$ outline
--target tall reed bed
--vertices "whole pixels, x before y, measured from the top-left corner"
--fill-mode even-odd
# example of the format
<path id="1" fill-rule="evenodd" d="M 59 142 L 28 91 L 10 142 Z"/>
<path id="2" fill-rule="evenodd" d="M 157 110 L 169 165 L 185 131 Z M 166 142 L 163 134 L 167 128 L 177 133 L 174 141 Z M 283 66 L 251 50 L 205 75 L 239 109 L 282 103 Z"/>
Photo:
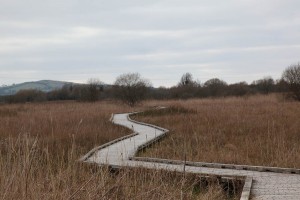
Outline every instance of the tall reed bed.
<path id="1" fill-rule="evenodd" d="M 0 186 L 0 196 L 4 199 L 64 199 L 70 195 L 75 189 L 87 180 L 93 175 L 80 164 L 76 160 L 93 147 L 130 133 L 130 131 L 117 126 L 112 125 L 109 121 L 111 113 L 118 111 L 124 111 L 130 109 L 107 103 L 103 104 L 99 103 L 95 104 L 70 102 L 63 103 L 4 105 L 0 106 L 0 151 L 1 155 L 0 162 Z"/>
<path id="2" fill-rule="evenodd" d="M 80 157 L 94 147 L 130 133 L 130 130 L 112 124 L 109 120 L 111 113 L 126 112 L 133 110 L 123 105 L 107 102 L 89 103 L 61 102 L 59 103 L 0 105 L 0 199 L 178 199 L 183 184 L 185 199 L 223 199 L 228 197 L 220 188 L 219 184 L 213 183 L 207 188 L 199 188 L 196 176 L 185 179 L 179 174 L 161 171 L 137 169 L 125 169 L 115 174 L 110 173 L 106 167 L 100 167 L 77 162 Z"/>
<path id="3" fill-rule="evenodd" d="M 283 167 L 300 168 L 300 102 L 285 102 L 281 101 L 274 95 L 268 96 L 252 96 L 245 98 L 234 98 L 191 100 L 183 101 L 169 101 L 161 102 L 151 101 L 146 104 L 149 105 L 162 104 L 170 107 L 165 111 L 157 111 L 162 113 L 158 114 L 154 112 L 137 115 L 136 119 L 154 124 L 170 129 L 170 135 L 151 149 L 146 150 L 143 156 L 156 157 L 172 159 L 184 159 L 185 154 L 188 160 L 194 161 L 213 162 L 236 164 L 261 165 L 268 166 Z"/>

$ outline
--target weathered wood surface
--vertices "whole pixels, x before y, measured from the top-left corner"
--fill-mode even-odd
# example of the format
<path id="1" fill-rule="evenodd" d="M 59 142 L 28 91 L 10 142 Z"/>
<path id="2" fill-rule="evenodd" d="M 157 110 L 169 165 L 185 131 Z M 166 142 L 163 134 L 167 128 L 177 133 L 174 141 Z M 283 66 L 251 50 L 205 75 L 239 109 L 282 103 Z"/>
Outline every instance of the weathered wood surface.
<path id="1" fill-rule="evenodd" d="M 96 148 L 81 159 L 84 162 L 96 163 L 100 165 L 109 165 L 115 167 L 141 167 L 153 169 L 162 169 L 176 171 L 183 171 L 183 164 L 179 163 L 175 163 L 167 160 L 163 162 L 157 162 L 135 160 L 134 157 L 138 150 L 145 147 L 164 135 L 169 131 L 167 130 L 156 126 L 134 121 L 129 118 L 130 113 L 123 114 L 117 114 L 112 117 L 112 122 L 116 124 L 124 126 L 133 130 L 136 134 L 129 137 L 125 137 L 121 140 L 118 140 L 107 145 L 101 146 L 101 148 Z M 300 200 L 300 175 L 296 174 L 292 174 L 278 173 L 280 170 L 276 173 L 272 172 L 263 172 L 252 170 L 243 170 L 227 168 L 224 169 L 216 167 L 208 166 L 206 167 L 194 165 L 192 163 L 185 167 L 186 172 L 197 173 L 227 177 L 238 177 L 246 179 L 246 184 L 241 199 L 245 200 L 248 199 L 249 192 L 245 191 L 250 189 L 250 197 L 251 199 Z M 256 167 L 252 166 L 254 170 Z"/>

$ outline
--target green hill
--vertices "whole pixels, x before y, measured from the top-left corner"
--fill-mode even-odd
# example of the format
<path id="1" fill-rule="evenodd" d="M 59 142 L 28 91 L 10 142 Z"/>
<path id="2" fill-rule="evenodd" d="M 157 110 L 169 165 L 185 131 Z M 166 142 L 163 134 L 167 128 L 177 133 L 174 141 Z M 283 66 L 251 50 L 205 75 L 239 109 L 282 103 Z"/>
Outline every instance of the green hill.
<path id="1" fill-rule="evenodd" d="M 46 80 L 42 80 L 40 81 L 30 82 L 26 82 L 18 84 L 14 84 L 10 86 L 8 86 L 0 87 L 0 96 L 2 96 L 14 94 L 21 90 L 30 89 L 35 89 L 40 90 L 46 92 L 52 91 L 53 90 L 62 88 L 65 84 L 73 84 L 75 83 L 59 81 Z"/>

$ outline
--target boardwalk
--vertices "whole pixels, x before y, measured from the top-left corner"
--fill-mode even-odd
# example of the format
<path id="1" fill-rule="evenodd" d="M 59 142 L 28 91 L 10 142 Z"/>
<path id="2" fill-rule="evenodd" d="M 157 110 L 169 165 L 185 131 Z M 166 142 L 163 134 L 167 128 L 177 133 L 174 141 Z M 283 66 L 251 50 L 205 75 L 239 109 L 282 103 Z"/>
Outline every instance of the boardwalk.
<path id="1" fill-rule="evenodd" d="M 113 123 L 124 126 L 133 130 L 134 134 L 120 139 L 94 149 L 84 156 L 81 160 L 85 162 L 96 163 L 100 165 L 109 165 L 113 167 L 141 167 L 153 169 L 161 169 L 177 171 L 183 171 L 183 166 L 182 162 L 171 161 L 167 160 L 157 159 L 134 158 L 137 151 L 157 139 L 164 136 L 169 130 L 155 126 L 134 121 L 129 118 L 130 113 L 114 115 L 112 119 Z M 259 172 L 260 168 L 258 167 L 253 170 L 225 169 L 219 164 L 203 167 L 205 164 L 190 163 L 185 168 L 186 172 L 214 175 L 225 177 L 240 177 L 245 179 L 246 183 L 244 187 L 243 195 L 241 199 L 245 200 L 248 199 L 248 194 L 250 191 L 250 199 L 300 200 L 300 175 L 294 174 L 267 172 Z M 299 171 L 292 171 L 292 173 L 299 173 Z M 288 169 L 283 171 L 288 172 Z"/>

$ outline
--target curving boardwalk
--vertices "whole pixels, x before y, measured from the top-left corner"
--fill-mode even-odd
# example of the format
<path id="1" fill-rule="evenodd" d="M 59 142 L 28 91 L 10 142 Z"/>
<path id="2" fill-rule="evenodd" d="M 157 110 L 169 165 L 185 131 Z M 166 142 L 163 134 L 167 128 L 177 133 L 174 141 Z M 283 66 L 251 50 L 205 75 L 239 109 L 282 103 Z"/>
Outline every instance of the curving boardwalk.
<path id="1" fill-rule="evenodd" d="M 103 165 L 107 165 L 118 168 L 127 166 L 130 167 L 141 167 L 155 169 L 162 169 L 182 172 L 184 168 L 182 161 L 176 161 L 160 159 L 144 158 L 134 158 L 137 151 L 147 146 L 165 135 L 169 130 L 152 125 L 134 121 L 129 118 L 130 113 L 126 113 L 124 114 L 117 114 L 113 115 L 112 120 L 113 123 L 124 126 L 133 130 L 134 134 L 116 140 L 91 150 L 88 154 L 81 158 L 81 161 Z M 215 175 L 226 177 L 239 177 L 245 179 L 245 184 L 241 199 L 244 200 L 249 199 L 249 192 L 250 194 L 250 199 L 295 200 L 300 200 L 300 174 L 299 176 L 300 170 L 283 169 L 275 168 L 251 167 L 227 165 L 207 163 L 196 163 L 188 162 L 185 168 L 185 172 Z M 285 173 L 265 172 L 259 172 L 262 171 L 271 171 L 284 172 Z M 224 168 L 232 168 L 230 169 L 222 169 Z"/>

